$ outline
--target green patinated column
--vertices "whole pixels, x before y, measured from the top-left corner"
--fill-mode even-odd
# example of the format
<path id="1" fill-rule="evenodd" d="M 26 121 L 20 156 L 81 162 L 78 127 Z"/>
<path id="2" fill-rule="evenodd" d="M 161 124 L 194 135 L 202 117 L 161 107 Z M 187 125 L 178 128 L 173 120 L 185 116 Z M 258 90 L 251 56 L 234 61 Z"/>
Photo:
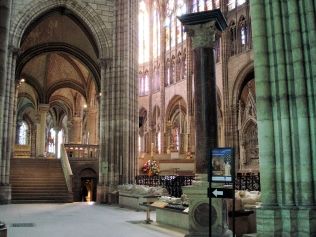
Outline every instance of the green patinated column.
<path id="1" fill-rule="evenodd" d="M 260 146 L 259 152 L 260 159 L 261 187 L 265 192 L 262 192 L 261 199 L 264 205 L 273 206 L 277 204 L 276 191 L 276 179 L 275 174 L 276 174 L 274 142 L 274 134 L 271 99 L 272 99 L 269 77 L 269 60 L 268 43 L 266 39 L 268 37 L 265 25 L 266 24 L 264 8 L 264 1 L 260 0 L 253 0 L 251 7 L 251 15 L 254 16 L 252 20 L 253 29 L 257 29 L 253 32 L 254 52 L 255 56 L 256 94 L 257 99 L 256 102 L 257 111 L 258 131 L 258 138 Z"/>
<path id="2" fill-rule="evenodd" d="M 257 212 L 257 228 L 258 236 L 316 236 L 315 178 L 316 162 L 314 158 L 316 150 L 315 131 L 315 109 L 316 49 L 315 16 L 316 2 L 311 0 L 301 1 L 294 0 L 284 1 L 258 0 L 250 0 L 253 29 L 253 36 L 256 84 L 259 146 L 262 198 L 263 205 Z"/>

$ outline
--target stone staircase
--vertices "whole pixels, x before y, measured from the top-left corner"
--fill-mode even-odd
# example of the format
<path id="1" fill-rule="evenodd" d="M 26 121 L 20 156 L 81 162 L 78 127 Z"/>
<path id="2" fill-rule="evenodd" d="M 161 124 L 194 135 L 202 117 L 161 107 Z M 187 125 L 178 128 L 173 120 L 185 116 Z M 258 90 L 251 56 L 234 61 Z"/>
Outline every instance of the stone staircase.
<path id="1" fill-rule="evenodd" d="M 73 201 L 73 194 L 68 192 L 60 160 L 58 159 L 46 159 L 24 158 L 12 158 L 11 163 L 10 180 L 12 188 L 12 203 L 65 203 Z"/>

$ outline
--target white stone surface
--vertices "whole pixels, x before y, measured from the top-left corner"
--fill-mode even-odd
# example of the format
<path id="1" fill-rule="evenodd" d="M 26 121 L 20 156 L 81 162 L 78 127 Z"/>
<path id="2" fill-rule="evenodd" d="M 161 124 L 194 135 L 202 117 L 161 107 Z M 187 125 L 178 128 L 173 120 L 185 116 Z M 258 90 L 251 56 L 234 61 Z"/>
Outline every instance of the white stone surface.
<path id="1" fill-rule="evenodd" d="M 8 237 L 98 237 L 122 237 L 126 236 L 131 237 L 182 237 L 185 233 L 178 230 L 163 228 L 154 223 L 152 224 L 145 224 L 144 221 L 146 216 L 146 212 L 136 212 L 131 210 L 120 208 L 116 206 L 100 205 L 88 205 L 88 203 L 72 203 L 68 204 L 22 204 L 0 205 L 0 220 L 5 222 L 8 228 Z M 11 227 L 15 223 L 34 223 L 35 227 Z M 154 219 L 155 214 L 151 212 L 151 219 Z"/>

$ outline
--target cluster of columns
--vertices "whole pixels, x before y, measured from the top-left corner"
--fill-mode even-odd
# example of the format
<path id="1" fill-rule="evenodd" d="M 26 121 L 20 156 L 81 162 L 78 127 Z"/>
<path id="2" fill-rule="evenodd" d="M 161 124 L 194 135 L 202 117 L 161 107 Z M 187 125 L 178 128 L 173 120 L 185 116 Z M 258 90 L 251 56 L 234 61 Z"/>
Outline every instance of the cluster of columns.
<path id="1" fill-rule="evenodd" d="M 10 141 L 9 133 L 8 128 L 8 120 L 11 113 L 8 108 L 8 104 L 12 104 L 10 102 L 11 90 L 10 83 L 7 83 L 7 65 L 9 30 L 10 18 L 11 0 L 4 0 L 0 2 L 0 42 L 0 203 L 8 203 L 11 198 L 11 189 L 9 183 L 10 156 L 10 151 L 8 146 Z"/>
<path id="2" fill-rule="evenodd" d="M 113 50 L 112 58 L 104 58 L 100 60 L 101 72 L 100 120 L 100 130 L 99 145 L 100 149 L 99 166 L 99 180 L 97 192 L 97 202 L 113 202 L 111 193 L 117 189 L 117 185 L 127 183 L 133 183 L 137 170 L 137 159 L 138 125 L 138 85 L 137 80 L 138 76 L 137 39 L 137 28 L 138 6 L 138 0 L 124 1 L 126 0 L 119 0 L 115 2 L 117 11 L 115 16 L 117 19 L 115 34 L 113 37 L 113 47 L 120 50 Z"/>
<path id="3" fill-rule="evenodd" d="M 316 6 L 315 1 L 310 0 L 302 1 L 280 1 L 255 0 L 250 1 L 253 26 L 253 39 L 256 81 L 258 130 L 262 198 L 263 207 L 257 211 L 257 228 L 258 236 L 315 236 L 316 206 L 316 165 L 315 161 L 316 153 L 316 109 L 315 105 L 316 97 L 315 93 L 316 31 L 315 13 Z"/>

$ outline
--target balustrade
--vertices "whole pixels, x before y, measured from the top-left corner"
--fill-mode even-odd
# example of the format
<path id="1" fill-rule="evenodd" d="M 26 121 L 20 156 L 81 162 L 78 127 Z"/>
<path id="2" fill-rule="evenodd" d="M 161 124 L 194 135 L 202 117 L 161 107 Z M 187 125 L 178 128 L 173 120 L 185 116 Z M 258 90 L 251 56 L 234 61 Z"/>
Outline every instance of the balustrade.
<path id="1" fill-rule="evenodd" d="M 98 158 L 99 154 L 99 147 L 98 145 L 80 144 L 64 144 L 65 149 L 67 153 L 69 159 L 94 159 Z"/>

